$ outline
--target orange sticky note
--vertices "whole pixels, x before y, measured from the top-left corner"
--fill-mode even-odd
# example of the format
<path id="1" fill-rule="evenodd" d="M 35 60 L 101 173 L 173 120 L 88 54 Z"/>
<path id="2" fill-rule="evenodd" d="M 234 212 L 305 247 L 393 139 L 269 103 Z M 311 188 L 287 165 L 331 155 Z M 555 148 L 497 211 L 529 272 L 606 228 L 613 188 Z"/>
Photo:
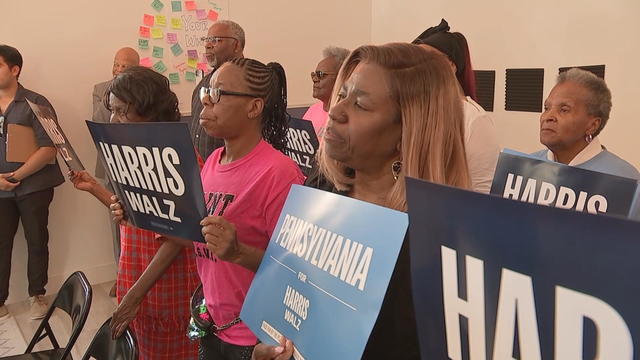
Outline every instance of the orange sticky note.
<path id="1" fill-rule="evenodd" d="M 198 61 L 197 59 L 193 59 L 189 58 L 187 61 L 187 65 L 192 68 L 196 69 L 197 67 Z"/>
<path id="2" fill-rule="evenodd" d="M 151 35 L 153 39 L 162 39 L 164 36 L 162 29 L 156 28 L 152 28 L 151 31 Z"/>
<path id="3" fill-rule="evenodd" d="M 208 15 L 208 19 L 215 22 L 216 21 L 217 21 L 219 14 L 215 11 L 213 10 L 209 10 Z"/>
<path id="4" fill-rule="evenodd" d="M 185 1 L 185 6 L 187 10 L 192 11 L 196 10 L 197 6 L 195 2 L 196 1 Z"/>
<path id="5" fill-rule="evenodd" d="M 151 67 L 153 65 L 152 61 L 149 57 L 145 57 L 140 60 L 140 66 L 149 67 Z"/>
<path id="6" fill-rule="evenodd" d="M 144 13 L 143 20 L 144 25 L 151 27 L 154 26 L 154 21 L 155 19 L 153 15 L 145 14 Z"/>
<path id="7" fill-rule="evenodd" d="M 140 37 L 147 38 L 151 37 L 150 36 L 150 29 L 149 27 L 141 26 L 139 28 L 139 33 Z"/>
<path id="8" fill-rule="evenodd" d="M 171 25 L 173 29 L 182 29 L 182 22 L 180 18 L 171 18 Z"/>

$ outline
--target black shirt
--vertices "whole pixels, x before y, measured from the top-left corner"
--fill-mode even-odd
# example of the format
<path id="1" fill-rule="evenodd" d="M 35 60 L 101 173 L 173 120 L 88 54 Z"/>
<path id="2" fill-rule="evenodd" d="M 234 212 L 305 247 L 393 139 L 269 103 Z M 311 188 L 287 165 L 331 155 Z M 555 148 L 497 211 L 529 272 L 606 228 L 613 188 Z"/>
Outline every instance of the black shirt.
<path id="1" fill-rule="evenodd" d="M 213 151 L 218 148 L 224 146 L 224 140 L 222 139 L 209 136 L 199 124 L 200 115 L 204 107 L 201 102 L 199 93 L 201 88 L 209 86 L 209 82 L 214 72 L 213 70 L 201 80 L 193 91 L 192 98 L 191 115 L 190 132 L 193 143 L 203 160 L 206 160 Z"/>
<path id="2" fill-rule="evenodd" d="M 2 134 L 0 134 L 0 173 L 11 173 L 21 167 L 24 163 L 12 162 L 6 162 L 7 146 L 7 136 L 8 124 L 17 124 L 32 127 L 36 138 L 36 143 L 41 147 L 54 147 L 53 143 L 31 109 L 26 101 L 27 99 L 36 104 L 54 108 L 44 96 L 24 88 L 20 83 L 18 87 L 14 100 L 0 116 L 4 116 L 4 122 L 2 126 Z M 65 181 L 57 162 L 54 164 L 48 164 L 35 173 L 20 181 L 20 185 L 16 187 L 13 191 L 0 191 L 0 198 L 8 198 L 25 195 L 57 186 L 61 184 Z"/>
<path id="3" fill-rule="evenodd" d="M 417 331 L 411 286 L 409 238 L 407 233 L 404 240 L 377 319 L 364 351 L 362 358 L 367 360 L 388 359 L 420 359 L 419 343 L 417 335 Z M 304 185 L 323 190 L 346 195 L 336 190 L 334 186 L 316 171 L 308 177 Z"/>

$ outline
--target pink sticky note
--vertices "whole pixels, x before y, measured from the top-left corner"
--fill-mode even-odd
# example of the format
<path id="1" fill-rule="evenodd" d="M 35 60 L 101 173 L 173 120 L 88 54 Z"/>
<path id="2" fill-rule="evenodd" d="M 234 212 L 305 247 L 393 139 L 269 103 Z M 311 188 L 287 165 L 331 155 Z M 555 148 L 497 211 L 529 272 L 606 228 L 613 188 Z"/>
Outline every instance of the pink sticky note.
<path id="1" fill-rule="evenodd" d="M 207 14 L 205 10 L 203 9 L 197 9 L 196 11 L 196 15 L 198 20 L 206 20 L 207 18 Z"/>
<path id="2" fill-rule="evenodd" d="M 198 63 L 197 66 L 198 69 L 206 72 L 209 70 L 208 65 L 207 63 Z"/>
<path id="3" fill-rule="evenodd" d="M 153 65 L 152 61 L 149 57 L 145 57 L 140 60 L 140 66 L 148 67 L 148 68 L 152 66 Z"/>
<path id="4" fill-rule="evenodd" d="M 196 10 L 197 6 L 195 1 L 185 1 L 185 6 L 187 10 L 192 11 Z"/>
<path id="5" fill-rule="evenodd" d="M 187 50 L 188 58 L 191 59 L 196 59 L 196 62 L 198 58 L 198 54 L 197 50 Z"/>
<path id="6" fill-rule="evenodd" d="M 140 37 L 146 38 L 150 38 L 150 29 L 149 27 L 141 26 L 139 28 L 139 33 Z"/>
<path id="7" fill-rule="evenodd" d="M 219 14 L 215 11 L 213 10 L 209 10 L 207 18 L 212 21 L 217 21 L 218 17 Z"/>
<path id="8" fill-rule="evenodd" d="M 177 42 L 177 34 L 175 33 L 166 33 L 167 43 L 172 44 L 178 43 Z"/>
<path id="9" fill-rule="evenodd" d="M 144 25 L 151 27 L 154 26 L 155 22 L 155 18 L 153 15 L 145 14 L 144 13 L 143 20 Z"/>

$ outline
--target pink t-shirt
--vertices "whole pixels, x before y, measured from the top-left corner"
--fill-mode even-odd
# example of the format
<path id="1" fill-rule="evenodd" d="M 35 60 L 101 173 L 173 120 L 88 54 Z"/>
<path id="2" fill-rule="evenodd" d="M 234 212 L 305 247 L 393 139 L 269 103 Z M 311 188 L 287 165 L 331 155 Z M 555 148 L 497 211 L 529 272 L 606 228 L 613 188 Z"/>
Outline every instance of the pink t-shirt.
<path id="1" fill-rule="evenodd" d="M 236 234 L 238 241 L 260 249 L 266 249 L 289 191 L 291 184 L 303 184 L 304 177 L 298 167 L 291 159 L 263 140 L 249 153 L 240 159 L 224 165 L 219 163 L 224 147 L 216 150 L 210 155 L 201 171 L 201 175 L 208 214 L 221 216 L 236 226 Z M 239 316 L 243 302 L 255 274 L 244 267 L 217 259 L 213 253 L 208 250 L 205 244 L 194 243 L 197 265 L 208 309 L 215 323 L 219 326 L 229 323 Z M 216 334 L 225 342 L 237 345 L 254 345 L 257 340 L 254 334 L 242 322 Z"/>
<path id="2" fill-rule="evenodd" d="M 310 107 L 308 109 L 303 116 L 303 119 L 311 121 L 313 124 L 314 129 L 316 133 L 319 138 L 321 137 L 328 118 L 328 113 L 324 111 L 322 102 L 318 102 Z"/>

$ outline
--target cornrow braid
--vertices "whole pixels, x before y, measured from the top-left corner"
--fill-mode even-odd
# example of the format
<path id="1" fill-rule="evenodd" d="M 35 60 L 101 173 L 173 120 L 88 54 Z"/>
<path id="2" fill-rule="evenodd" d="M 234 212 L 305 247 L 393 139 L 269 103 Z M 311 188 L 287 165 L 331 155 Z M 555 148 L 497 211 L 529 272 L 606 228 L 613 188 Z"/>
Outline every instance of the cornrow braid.
<path id="1" fill-rule="evenodd" d="M 264 139 L 272 145 L 275 149 L 284 152 L 287 142 L 287 134 L 289 126 L 290 115 L 286 112 L 287 104 L 287 95 L 286 76 L 283 68 L 279 63 L 273 62 L 266 65 L 256 60 L 247 58 L 236 58 L 229 61 L 231 63 L 243 69 L 245 81 L 247 82 L 250 92 L 260 96 L 264 99 L 265 105 L 262 115 L 262 134 Z"/>

